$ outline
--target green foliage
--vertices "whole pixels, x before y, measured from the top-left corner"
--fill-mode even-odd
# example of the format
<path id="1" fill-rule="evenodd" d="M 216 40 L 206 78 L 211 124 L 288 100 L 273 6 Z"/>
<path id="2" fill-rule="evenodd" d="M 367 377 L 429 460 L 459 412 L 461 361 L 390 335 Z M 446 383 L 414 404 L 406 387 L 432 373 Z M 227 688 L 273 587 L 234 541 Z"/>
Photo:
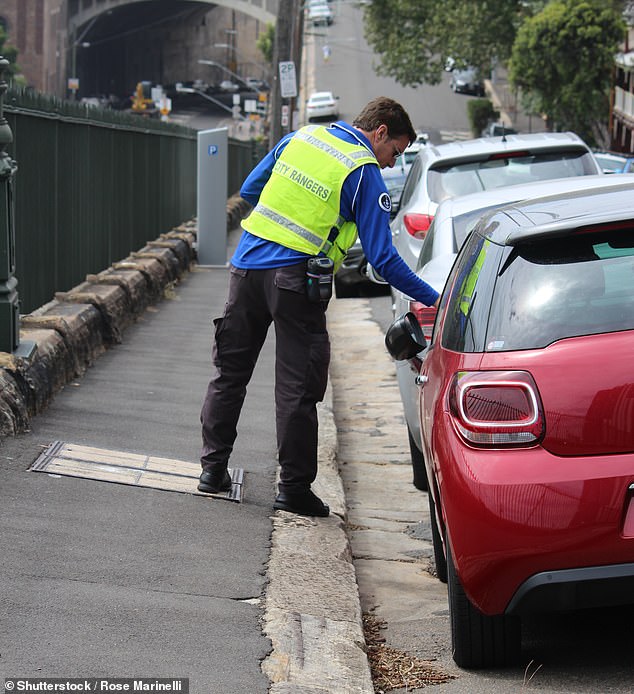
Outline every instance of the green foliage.
<path id="1" fill-rule="evenodd" d="M 257 40 L 256 45 L 262 54 L 266 62 L 270 65 L 272 65 L 273 59 L 273 53 L 275 33 L 275 27 L 273 23 L 268 23 L 265 31 L 261 33 Z"/>
<path id="2" fill-rule="evenodd" d="M 626 29 L 621 15 L 622 3 L 602 0 L 553 0 L 540 12 L 526 21 L 518 31 L 509 66 L 509 78 L 511 83 L 529 97 L 537 111 L 545 114 L 555 130 L 573 130 L 591 145 L 600 145 L 605 142 L 609 110 L 609 95 L 615 55 L 624 38 Z"/>
<path id="3" fill-rule="evenodd" d="M 505 61 L 509 57 L 521 16 L 522 3 L 515 0 L 497 0 L 493 2 L 485 0 L 452 0 L 436 4 L 442 16 L 438 20 L 446 36 L 446 43 L 449 54 L 467 64 L 487 72 L 496 61 Z"/>
<path id="4" fill-rule="evenodd" d="M 489 99 L 481 98 L 479 99 L 471 99 L 467 104 L 467 112 L 473 137 L 479 137 L 484 129 L 490 121 L 499 119 L 499 111 L 495 110 L 492 103 Z"/>
<path id="5" fill-rule="evenodd" d="M 486 73 L 497 60 L 505 60 L 510 54 L 518 25 L 527 6 L 519 0 L 410 0 L 374 0 L 364 8 L 366 39 L 380 59 L 377 69 L 378 74 L 391 76 L 403 85 L 437 84 L 441 81 L 444 66 L 448 57 L 452 57 L 458 66 L 473 65 Z"/>
<path id="6" fill-rule="evenodd" d="M 5 79 L 11 81 L 20 71 L 16 62 L 18 53 L 16 48 L 7 43 L 8 36 L 2 26 L 0 26 L 0 56 L 1 56 L 9 61 L 9 66 L 5 72 Z"/>
<path id="7" fill-rule="evenodd" d="M 433 22 L 437 4 L 435 0 L 374 0 L 364 8 L 365 30 L 366 39 L 380 59 L 380 63 L 376 68 L 377 74 L 391 76 L 403 85 L 416 86 L 423 83 L 436 84 L 441 81 L 443 67 L 447 54 L 443 49 L 442 41 L 430 31 Z"/>

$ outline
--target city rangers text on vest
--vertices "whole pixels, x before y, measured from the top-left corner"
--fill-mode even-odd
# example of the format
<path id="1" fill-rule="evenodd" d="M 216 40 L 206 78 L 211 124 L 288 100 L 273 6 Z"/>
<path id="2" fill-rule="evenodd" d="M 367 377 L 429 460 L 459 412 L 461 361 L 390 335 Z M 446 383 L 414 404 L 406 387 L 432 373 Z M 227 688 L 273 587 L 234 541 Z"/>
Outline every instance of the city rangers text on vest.
<path id="1" fill-rule="evenodd" d="M 314 194 L 319 198 L 325 201 L 330 197 L 332 191 L 314 179 L 303 173 L 297 169 L 279 160 L 275 164 L 273 169 L 276 173 L 289 179 L 300 185 L 308 191 Z"/>

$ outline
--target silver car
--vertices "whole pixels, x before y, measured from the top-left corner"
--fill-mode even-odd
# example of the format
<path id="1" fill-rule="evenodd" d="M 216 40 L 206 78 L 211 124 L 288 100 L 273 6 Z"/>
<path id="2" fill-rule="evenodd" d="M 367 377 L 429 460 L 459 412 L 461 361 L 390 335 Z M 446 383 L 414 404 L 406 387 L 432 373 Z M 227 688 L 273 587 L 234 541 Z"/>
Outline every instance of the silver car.
<path id="1" fill-rule="evenodd" d="M 450 83 L 450 88 L 455 92 L 475 95 L 480 96 L 485 96 L 485 91 L 484 84 L 476 68 L 469 66 L 463 69 L 454 68 L 451 72 Z"/>
<path id="2" fill-rule="evenodd" d="M 422 246 L 416 269 L 417 275 L 433 286 L 438 292 L 442 291 L 458 251 L 477 222 L 490 211 L 523 200 L 578 191 L 581 197 L 585 190 L 611 187 L 634 186 L 634 174 L 624 174 L 618 177 L 602 175 L 566 178 L 514 186 L 472 194 L 446 200 L 438 206 L 435 217 Z M 419 389 L 416 379 L 418 373 L 408 361 L 397 361 L 396 372 L 406 420 L 414 475 L 413 482 L 418 489 L 427 490 L 427 482 L 421 444 L 419 417 Z M 399 292 L 393 293 L 395 317 L 411 311 L 417 318 L 428 341 L 434 326 L 436 310 L 422 305 Z"/>
<path id="3" fill-rule="evenodd" d="M 391 225 L 395 245 L 400 255 L 412 269 L 416 267 L 423 239 L 434 216 L 438 204 L 444 199 L 485 190 L 541 180 L 602 173 L 602 169 L 585 143 L 574 133 L 533 133 L 481 138 L 438 145 L 429 144 L 421 149 L 412 163 L 400 200 L 398 212 Z"/>

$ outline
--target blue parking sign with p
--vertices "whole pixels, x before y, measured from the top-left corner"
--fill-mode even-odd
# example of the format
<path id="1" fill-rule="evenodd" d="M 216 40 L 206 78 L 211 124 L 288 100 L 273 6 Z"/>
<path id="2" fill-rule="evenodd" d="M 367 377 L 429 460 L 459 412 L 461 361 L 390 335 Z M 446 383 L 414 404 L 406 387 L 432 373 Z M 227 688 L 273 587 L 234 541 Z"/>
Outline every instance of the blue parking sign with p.
<path id="1" fill-rule="evenodd" d="M 211 156 L 218 154 L 219 149 L 217 145 L 211 143 L 208 147 L 208 155 Z"/>

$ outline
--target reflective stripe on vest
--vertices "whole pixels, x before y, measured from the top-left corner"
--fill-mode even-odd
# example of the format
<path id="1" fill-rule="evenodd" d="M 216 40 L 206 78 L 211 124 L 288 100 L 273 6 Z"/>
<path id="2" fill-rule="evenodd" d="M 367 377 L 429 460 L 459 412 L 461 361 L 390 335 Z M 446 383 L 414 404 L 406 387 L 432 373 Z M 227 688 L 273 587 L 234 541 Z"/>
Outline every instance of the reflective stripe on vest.
<path id="1" fill-rule="evenodd" d="M 368 149 L 360 145 L 348 143 L 333 135 L 322 126 L 311 125 L 301 129 L 291 139 L 275 164 L 270 179 L 265 185 L 257 204 L 243 223 L 243 227 L 251 233 L 309 255 L 316 255 L 321 252 L 332 258 L 338 266 L 356 237 L 356 228 L 353 222 L 348 222 L 340 216 L 340 203 L 341 189 L 346 178 L 351 172 L 365 164 L 377 164 L 376 158 Z M 344 225 L 347 230 L 334 246 L 333 240 Z"/>
<path id="2" fill-rule="evenodd" d="M 324 241 L 317 235 L 308 229 L 297 224 L 259 203 L 258 203 L 253 211 L 258 213 L 280 225 L 292 230 L 296 235 L 304 239 L 314 245 L 319 246 L 322 251 L 327 254 L 333 244 L 328 240 Z M 343 217 L 339 216 L 335 226 L 339 230 L 345 221 Z"/>
<path id="3" fill-rule="evenodd" d="M 321 140 L 313 134 L 320 126 L 308 126 L 297 132 L 296 137 L 322 150 L 342 163 L 350 170 L 357 168 L 359 159 L 364 159 L 368 157 L 368 150 L 365 148 L 356 148 L 352 153 L 347 154 L 332 146 L 328 143 Z"/>

